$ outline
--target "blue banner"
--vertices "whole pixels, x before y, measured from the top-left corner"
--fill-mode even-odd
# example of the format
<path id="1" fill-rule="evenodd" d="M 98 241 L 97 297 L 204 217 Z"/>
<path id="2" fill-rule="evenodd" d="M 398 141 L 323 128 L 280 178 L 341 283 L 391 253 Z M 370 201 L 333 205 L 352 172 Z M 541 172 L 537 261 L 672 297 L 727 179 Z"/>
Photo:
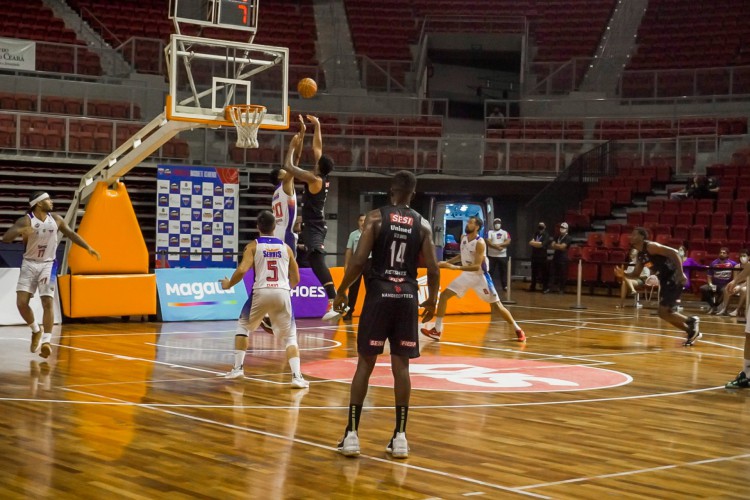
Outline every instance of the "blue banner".
<path id="1" fill-rule="evenodd" d="M 208 268 L 204 269 L 155 269 L 162 321 L 230 320 L 239 318 L 242 307 L 249 297 L 242 281 L 229 290 L 222 290 L 219 281 L 225 277 L 231 277 L 235 268 Z"/>
<path id="2" fill-rule="evenodd" d="M 186 267 L 190 268 L 225 267 L 236 265 L 236 254 L 238 247 L 238 232 L 239 178 L 237 169 L 226 168 L 159 165 L 157 171 L 156 249 L 157 255 L 155 264 L 157 268 L 167 268 Z"/>

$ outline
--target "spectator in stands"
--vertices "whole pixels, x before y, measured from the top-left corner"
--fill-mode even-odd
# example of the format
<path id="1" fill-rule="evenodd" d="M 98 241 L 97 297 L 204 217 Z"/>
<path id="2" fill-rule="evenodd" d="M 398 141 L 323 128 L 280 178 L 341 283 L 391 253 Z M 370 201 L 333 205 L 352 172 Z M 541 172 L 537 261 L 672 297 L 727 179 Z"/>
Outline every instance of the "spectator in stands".
<path id="1" fill-rule="evenodd" d="M 714 178 L 709 178 L 705 176 L 696 175 L 688 180 L 684 189 L 670 194 L 670 199 L 678 200 L 690 198 L 697 199 L 708 199 L 717 197 L 719 188 L 718 181 Z"/>
<path id="2" fill-rule="evenodd" d="M 551 241 L 550 246 L 554 251 L 551 264 L 550 282 L 557 285 L 556 291 L 562 295 L 565 291 L 565 284 L 567 279 L 568 269 L 568 249 L 572 240 L 568 232 L 568 224 L 563 221 L 560 225 L 557 237 Z M 549 285 L 545 288 L 543 293 L 550 293 Z"/>
<path id="3" fill-rule="evenodd" d="M 625 275 L 622 279 L 621 286 L 620 301 L 619 308 L 625 308 L 625 297 L 637 295 L 636 287 L 643 286 L 650 275 L 650 269 L 647 267 L 643 267 L 639 276 L 631 278 L 627 277 L 627 275 L 632 274 L 637 264 L 638 251 L 632 248 L 629 254 L 628 266 L 625 270 Z M 643 307 L 638 300 L 635 301 L 636 308 Z"/>
<path id="4" fill-rule="evenodd" d="M 502 222 L 500 218 L 495 218 L 493 222 L 493 229 L 488 232 L 487 241 L 487 251 L 490 264 L 489 273 L 495 283 L 501 283 L 503 291 L 507 290 L 507 266 L 508 262 L 507 249 L 511 242 L 511 238 L 508 232 L 502 229 Z"/>
<path id="5" fill-rule="evenodd" d="M 541 285 L 542 290 L 547 289 L 548 281 L 548 269 L 547 252 L 550 242 L 550 238 L 544 222 L 538 222 L 537 231 L 529 242 L 529 244 L 532 248 L 531 259 L 531 284 L 529 289 L 530 293 L 535 291 L 537 282 Z"/>
<path id="6" fill-rule="evenodd" d="M 488 116 L 487 123 L 487 128 L 494 129 L 501 129 L 505 128 L 505 116 L 502 112 L 499 107 L 494 107 L 492 113 Z"/>
<path id="7" fill-rule="evenodd" d="M 733 274 L 732 269 L 736 266 L 736 262 L 728 258 L 728 247 L 721 247 L 719 255 L 710 265 L 707 276 L 707 283 L 700 288 L 703 300 L 709 305 L 709 314 L 717 314 L 719 304 L 722 302 L 723 292 L 726 285 L 732 280 Z"/>
<path id="8" fill-rule="evenodd" d="M 690 289 L 691 285 L 691 278 L 692 270 L 705 267 L 702 264 L 691 257 L 688 257 L 688 248 L 687 243 L 683 243 L 678 249 L 678 253 L 682 262 L 683 271 L 687 279 L 685 285 L 685 289 Z"/>
<path id="9" fill-rule="evenodd" d="M 746 295 L 746 283 L 740 283 L 734 287 L 734 292 L 730 293 L 724 293 L 722 302 L 716 314 L 734 316 L 741 315 L 744 310 Z M 748 249 L 741 249 L 739 256 L 739 262 L 733 268 L 738 271 L 744 268 L 748 262 Z M 737 296 L 739 301 L 737 308 L 732 312 L 727 312 L 728 306 L 731 298 Z"/>

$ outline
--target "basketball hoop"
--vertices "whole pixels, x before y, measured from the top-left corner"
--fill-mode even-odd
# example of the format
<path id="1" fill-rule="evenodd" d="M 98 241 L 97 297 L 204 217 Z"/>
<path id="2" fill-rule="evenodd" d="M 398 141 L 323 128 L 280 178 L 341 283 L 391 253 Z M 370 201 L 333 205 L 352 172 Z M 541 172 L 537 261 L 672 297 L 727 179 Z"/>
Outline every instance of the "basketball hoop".
<path id="1" fill-rule="evenodd" d="M 226 112 L 227 118 L 231 119 L 237 131 L 237 139 L 236 146 L 240 148 L 258 148 L 259 145 L 257 137 L 257 133 L 260 126 L 266 113 L 266 106 L 258 105 L 248 104 L 250 105 L 231 105 L 226 107 Z"/>

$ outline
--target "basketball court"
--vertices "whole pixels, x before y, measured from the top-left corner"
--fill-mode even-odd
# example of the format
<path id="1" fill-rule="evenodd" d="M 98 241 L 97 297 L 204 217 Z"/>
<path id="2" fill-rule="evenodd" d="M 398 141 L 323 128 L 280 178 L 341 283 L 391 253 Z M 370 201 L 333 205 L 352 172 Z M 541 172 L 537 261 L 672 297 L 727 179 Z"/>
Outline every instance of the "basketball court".
<path id="1" fill-rule="evenodd" d="M 0 391 L 6 465 L 0 473 L 3 497 L 128 497 L 212 498 L 238 496 L 249 498 L 495 498 L 704 497 L 745 498 L 750 482 L 746 473 L 750 458 L 742 430 L 748 425 L 749 393 L 722 388 L 740 369 L 744 328 L 728 318 L 707 318 L 702 323 L 704 338 L 691 348 L 682 347 L 682 334 L 657 319 L 651 309 L 615 309 L 616 298 L 588 298 L 586 311 L 570 310 L 571 295 L 552 297 L 520 292 L 511 310 L 529 336 L 526 346 L 518 344 L 507 324 L 486 314 L 448 316 L 441 343 L 421 337 L 421 357 L 412 363 L 413 388 L 408 433 L 411 452 L 407 460 L 393 460 L 384 452 L 395 422 L 388 356 L 383 357 L 373 376 L 360 427 L 361 457 L 350 459 L 335 452 L 345 425 L 350 379 L 356 364 L 356 322 L 329 325 L 317 320 L 299 320 L 302 371 L 311 384 L 308 390 L 292 390 L 282 344 L 260 330 L 252 335 L 243 381 L 217 377 L 231 368 L 235 322 L 65 324 L 48 362 L 29 352 L 27 327 L 1 328 L 3 385 Z"/>

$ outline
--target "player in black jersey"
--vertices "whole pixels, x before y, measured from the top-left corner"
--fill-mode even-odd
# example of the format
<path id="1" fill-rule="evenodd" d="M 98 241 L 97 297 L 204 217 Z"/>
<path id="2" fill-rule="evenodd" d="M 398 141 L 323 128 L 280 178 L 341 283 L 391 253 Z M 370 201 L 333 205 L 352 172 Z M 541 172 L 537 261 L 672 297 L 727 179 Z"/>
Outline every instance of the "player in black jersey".
<path id="1" fill-rule="evenodd" d="M 648 230 L 638 227 L 633 230 L 630 237 L 631 247 L 638 251 L 635 268 L 629 273 L 625 272 L 621 266 L 615 267 L 615 275 L 620 278 L 626 277 L 631 279 L 639 276 L 644 267 L 649 268 L 651 275 L 657 274 L 660 284 L 660 297 L 658 313 L 660 318 L 686 332 L 687 336 L 684 346 L 692 345 L 703 336 L 699 330 L 699 318 L 695 316 L 687 317 L 675 311 L 687 278 L 684 274 L 679 253 L 674 249 L 648 240 Z"/>
<path id="2" fill-rule="evenodd" d="M 332 159 L 328 156 L 322 154 L 322 137 L 320 123 L 317 117 L 307 114 L 307 119 L 315 126 L 313 141 L 314 165 L 312 171 L 301 169 L 290 161 L 285 162 L 282 168 L 290 173 L 297 179 L 305 183 L 302 199 L 302 207 L 301 212 L 303 224 L 302 238 L 305 242 L 308 252 L 308 258 L 314 273 L 326 291 L 329 301 L 327 310 L 322 319 L 329 320 L 337 318 L 341 314 L 333 309 L 333 300 L 336 295 L 336 290 L 329 270 L 325 263 L 325 251 L 324 244 L 327 231 L 324 214 L 324 208 L 329 186 L 328 174 L 333 170 L 334 166 Z"/>
<path id="3" fill-rule="evenodd" d="M 338 447 L 339 451 L 346 456 L 359 456 L 360 448 L 357 432 L 362 406 L 366 396 L 370 377 L 379 354 L 383 353 L 386 338 L 389 342 L 394 386 L 396 413 L 396 425 L 393 436 L 386 449 L 394 458 L 407 458 L 408 448 L 405 432 L 411 386 L 409 371 L 409 359 L 419 357 L 417 261 L 421 255 L 427 268 L 428 297 L 424 304 L 423 321 L 429 321 L 435 312 L 440 276 L 429 225 L 408 204 L 415 192 L 416 178 L 411 172 L 401 171 L 394 175 L 391 184 L 391 205 L 367 213 L 359 243 L 339 287 L 334 304 L 335 310 L 342 311 L 347 303 L 346 291 L 362 272 L 369 255 L 372 251 L 371 265 L 366 277 L 367 291 L 358 330 L 358 364 L 351 386 L 348 423 L 344 437 Z"/>

